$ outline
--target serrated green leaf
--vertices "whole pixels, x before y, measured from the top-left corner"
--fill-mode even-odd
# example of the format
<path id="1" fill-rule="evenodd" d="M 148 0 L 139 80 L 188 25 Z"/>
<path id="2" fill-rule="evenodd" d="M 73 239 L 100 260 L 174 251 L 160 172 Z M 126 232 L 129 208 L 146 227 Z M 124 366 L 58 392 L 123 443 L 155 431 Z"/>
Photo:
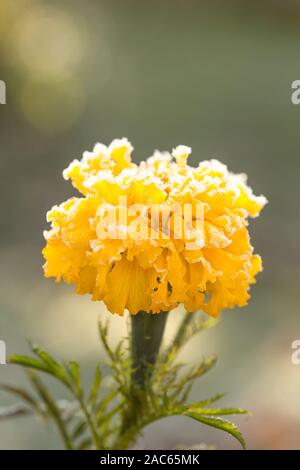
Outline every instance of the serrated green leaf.
<path id="1" fill-rule="evenodd" d="M 34 397 L 33 395 L 32 395 L 24 389 L 20 387 L 13 386 L 8 384 L 0 384 L 0 390 L 7 391 L 5 392 L 11 393 L 17 396 L 27 403 L 32 407 L 35 408 L 38 406 L 38 402 Z"/>
<path id="2" fill-rule="evenodd" d="M 217 394 L 205 400 L 203 400 L 196 402 L 191 403 L 186 405 L 186 408 L 198 408 L 198 407 L 202 408 L 207 406 L 223 398 L 226 395 L 223 393 L 219 394 Z"/>
<path id="3" fill-rule="evenodd" d="M 202 415 L 218 416 L 225 415 L 244 414 L 248 414 L 250 413 L 246 410 L 238 408 L 195 408 L 191 406 L 186 410 L 189 412 L 196 413 Z"/>
<path id="4" fill-rule="evenodd" d="M 91 388 L 88 400 L 88 405 L 91 407 L 93 407 L 98 397 L 99 391 L 102 381 L 102 375 L 101 370 L 99 366 L 97 366 L 95 372 L 94 379 Z"/>
<path id="5" fill-rule="evenodd" d="M 33 344 L 31 344 L 32 351 L 48 366 L 50 372 L 53 375 L 69 387 L 69 382 L 68 377 L 65 370 L 63 366 L 46 351 L 37 345 Z"/>
<path id="6" fill-rule="evenodd" d="M 189 394 L 191 387 L 196 379 L 200 377 L 210 370 L 217 362 L 217 357 L 214 355 L 204 359 L 199 366 L 191 368 L 188 372 L 183 375 L 180 380 L 175 381 L 172 385 L 172 390 L 170 390 L 169 397 L 174 403 L 175 400 L 177 404 L 184 404 Z"/>
<path id="7" fill-rule="evenodd" d="M 90 449 L 92 445 L 92 440 L 88 437 L 84 439 L 78 444 L 77 449 L 78 450 L 83 450 Z"/>
<path id="8" fill-rule="evenodd" d="M 108 324 L 107 322 L 103 323 L 104 322 L 99 321 L 98 325 L 98 329 L 99 335 L 102 345 L 103 345 L 106 352 L 110 359 L 113 361 L 115 360 L 115 355 L 113 351 L 108 342 Z"/>
<path id="9" fill-rule="evenodd" d="M 26 403 L 40 415 L 44 417 L 45 417 L 45 414 L 40 405 L 40 404 L 36 398 L 24 389 L 20 387 L 16 387 L 12 385 L 4 384 L 0 384 L 0 390 L 2 390 L 6 392 L 11 393 L 16 396 L 22 400 Z"/>
<path id="10" fill-rule="evenodd" d="M 49 358 L 51 357 L 44 351 L 40 350 L 38 355 L 40 360 L 29 356 L 21 355 L 13 355 L 8 358 L 10 363 L 37 370 L 51 375 L 57 378 L 61 381 L 69 388 L 69 384 L 67 376 L 62 366 L 58 365 L 57 367 Z"/>
<path id="11" fill-rule="evenodd" d="M 67 366 L 67 371 L 69 375 L 73 385 L 75 388 L 76 395 L 77 394 L 81 396 L 82 392 L 80 380 L 80 367 L 78 363 L 74 361 L 70 361 Z"/>
<path id="12" fill-rule="evenodd" d="M 72 450 L 73 446 L 70 438 L 64 421 L 54 399 L 52 397 L 48 389 L 43 385 L 42 381 L 38 378 L 37 374 L 29 373 L 28 375 L 31 382 L 38 394 L 45 404 L 47 409 L 49 413 L 52 417 L 57 426 L 64 441 L 65 445 L 68 450 Z"/>
<path id="13" fill-rule="evenodd" d="M 246 446 L 244 438 L 242 434 L 237 427 L 237 426 L 232 423 L 231 422 L 218 417 L 212 417 L 200 415 L 192 412 L 188 412 L 183 414 L 197 421 L 220 430 L 222 430 L 228 433 L 238 440 L 244 449 Z"/>
<path id="14" fill-rule="evenodd" d="M 122 402 L 114 407 L 106 413 L 100 414 L 99 412 L 97 415 L 97 425 L 100 426 L 109 421 L 123 408 L 124 404 Z"/>
<path id="15" fill-rule="evenodd" d="M 81 420 L 74 429 L 72 433 L 71 434 L 71 439 L 74 440 L 80 437 L 87 428 L 87 424 L 85 420 Z"/>
<path id="16" fill-rule="evenodd" d="M 102 418 L 101 417 L 106 408 L 118 394 L 119 393 L 117 389 L 113 389 L 115 390 L 108 391 L 107 393 L 98 404 L 97 406 L 96 413 L 96 419 L 97 421 Z"/>
<path id="17" fill-rule="evenodd" d="M 190 376 L 190 380 L 192 380 L 195 378 L 197 378 L 203 375 L 207 372 L 216 364 L 217 360 L 217 356 L 215 355 L 211 355 L 210 357 L 203 359 L 202 363 L 192 372 Z"/>
<path id="18" fill-rule="evenodd" d="M 196 335 L 202 331 L 215 326 L 218 322 L 218 320 L 211 318 L 208 319 L 204 317 L 198 318 L 196 312 L 191 313 L 187 312 L 171 345 L 166 350 L 163 354 L 164 360 L 171 355 L 176 356 L 178 353 L 186 344 L 189 341 Z"/>
<path id="19" fill-rule="evenodd" d="M 192 386 L 193 386 L 193 382 L 191 382 L 184 385 L 183 386 L 181 391 L 179 395 L 178 394 L 176 398 L 176 394 L 174 395 L 173 393 L 172 398 L 174 401 L 174 397 L 180 404 L 185 404 L 190 394 Z"/>
<path id="20" fill-rule="evenodd" d="M 9 357 L 9 363 L 10 363 L 30 368 L 38 370 L 44 372 L 52 374 L 52 373 L 48 366 L 40 361 L 34 358 L 28 356 L 20 355 L 13 355 Z"/>
<path id="21" fill-rule="evenodd" d="M 105 439 L 106 439 L 114 434 L 116 434 L 120 432 L 120 428 L 119 426 L 115 426 L 111 428 L 107 427 L 102 433 L 102 438 Z"/>
<path id="22" fill-rule="evenodd" d="M 46 351 L 39 346 L 39 345 L 32 343 L 30 343 L 31 348 L 34 353 L 35 354 L 46 364 L 50 367 L 48 368 L 54 369 L 57 367 L 61 367 L 59 363 Z"/>

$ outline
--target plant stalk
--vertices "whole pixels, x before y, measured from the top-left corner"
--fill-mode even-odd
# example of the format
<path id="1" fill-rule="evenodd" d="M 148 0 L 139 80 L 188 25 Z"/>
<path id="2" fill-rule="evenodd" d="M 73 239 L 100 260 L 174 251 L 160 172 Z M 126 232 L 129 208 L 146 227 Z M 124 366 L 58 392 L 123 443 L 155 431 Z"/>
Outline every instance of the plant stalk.
<path id="1" fill-rule="evenodd" d="M 162 341 L 168 314 L 168 312 L 161 312 L 158 314 L 151 314 L 140 311 L 137 315 L 131 316 L 131 351 L 132 359 L 131 388 L 130 399 L 124 411 L 119 439 L 117 443 L 117 448 L 127 449 L 136 438 L 140 429 L 138 424 L 141 420 L 143 416 L 143 411 L 147 397 L 147 386 L 150 381 Z"/>
<path id="2" fill-rule="evenodd" d="M 131 315 L 131 342 L 132 364 L 132 384 L 137 385 L 143 390 L 148 382 L 150 381 L 154 366 L 158 355 L 162 340 L 168 315 L 168 312 L 162 312 L 158 314 L 150 314 L 142 311 L 135 315 Z"/>

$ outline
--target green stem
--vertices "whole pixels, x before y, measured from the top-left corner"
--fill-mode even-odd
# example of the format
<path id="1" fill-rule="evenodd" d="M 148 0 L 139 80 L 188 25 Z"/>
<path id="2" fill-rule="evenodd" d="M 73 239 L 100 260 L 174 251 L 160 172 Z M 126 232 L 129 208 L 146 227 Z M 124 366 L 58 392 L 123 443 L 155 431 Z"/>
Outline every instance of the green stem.
<path id="1" fill-rule="evenodd" d="M 132 362 L 131 385 L 130 401 L 124 411 L 119 438 L 117 440 L 115 449 L 127 449 L 135 439 L 140 429 L 138 424 L 143 417 L 143 408 L 147 397 L 142 395 L 147 394 L 147 386 L 151 378 L 162 341 L 168 315 L 168 312 L 161 312 L 158 314 L 150 314 L 141 311 L 136 315 L 131 317 L 131 348 Z"/>
<path id="2" fill-rule="evenodd" d="M 77 398 L 85 417 L 87 422 L 87 424 L 90 430 L 94 444 L 96 450 L 100 450 L 102 448 L 101 445 L 100 439 L 98 435 L 97 431 L 92 418 L 84 402 L 81 397 L 77 396 L 76 398 Z"/>
<path id="3" fill-rule="evenodd" d="M 133 371 L 132 374 L 132 384 L 137 385 L 143 390 L 150 379 L 159 352 L 168 315 L 168 312 L 162 312 L 158 314 L 150 314 L 141 311 L 138 314 L 131 317 L 131 342 L 132 364 Z"/>

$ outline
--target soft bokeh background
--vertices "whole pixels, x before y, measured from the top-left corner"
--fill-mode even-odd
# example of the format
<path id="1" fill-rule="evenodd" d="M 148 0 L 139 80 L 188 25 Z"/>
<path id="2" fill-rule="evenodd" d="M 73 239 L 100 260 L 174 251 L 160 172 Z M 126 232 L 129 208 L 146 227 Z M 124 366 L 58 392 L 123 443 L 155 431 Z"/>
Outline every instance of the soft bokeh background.
<path id="1" fill-rule="evenodd" d="M 249 307 L 238 311 L 225 312 L 219 325 L 196 339 L 183 353 L 185 360 L 196 361 L 204 354 L 217 353 L 220 358 L 217 367 L 201 380 L 193 392 L 193 398 L 204 398 L 218 391 L 229 392 L 221 404 L 248 407 L 253 413 L 253 417 L 236 419 L 245 435 L 250 448 L 300 448 L 300 367 L 291 364 L 291 342 L 300 337 L 299 294 L 300 269 L 299 230 L 300 108 L 291 104 L 291 82 L 300 78 L 299 58 L 300 44 L 300 2 L 282 1 L 239 2 L 191 1 L 158 1 L 0 0 L 0 78 L 7 83 L 7 105 L 0 105 L 1 187 L 0 339 L 5 340 L 9 354 L 28 352 L 26 337 L 44 345 L 54 354 L 82 362 L 88 380 L 95 361 L 104 357 L 97 340 L 96 323 L 98 315 L 107 315 L 101 304 L 93 303 L 86 297 L 74 296 L 72 288 L 43 279 L 41 251 L 46 210 L 74 193 L 69 183 L 63 180 L 61 173 L 71 160 L 99 141 L 108 143 L 115 137 L 128 136 L 135 148 L 135 161 L 150 156 L 154 148 L 171 149 L 179 143 L 193 146 L 192 163 L 217 156 L 235 172 L 246 172 L 256 193 L 264 193 L 270 202 L 260 218 L 251 222 L 252 239 L 258 253 L 262 253 L 265 269 L 253 290 Z M 146 448 L 173 448 L 178 444 L 214 444 L 219 448 L 239 448 L 232 438 L 182 418 L 160 422 L 148 429 L 139 446 Z M 0 448 L 57 448 L 60 444 L 54 429 L 40 426 L 33 417 L 0 424 Z M 0 366 L 0 380 L 25 383 L 23 374 L 15 366 Z M 126 330 L 125 320 L 113 317 L 111 321 L 113 338 L 118 339 Z M 0 406 L 11 403 L 12 399 L 1 393 Z M 174 321 L 181 315 L 177 311 Z"/>

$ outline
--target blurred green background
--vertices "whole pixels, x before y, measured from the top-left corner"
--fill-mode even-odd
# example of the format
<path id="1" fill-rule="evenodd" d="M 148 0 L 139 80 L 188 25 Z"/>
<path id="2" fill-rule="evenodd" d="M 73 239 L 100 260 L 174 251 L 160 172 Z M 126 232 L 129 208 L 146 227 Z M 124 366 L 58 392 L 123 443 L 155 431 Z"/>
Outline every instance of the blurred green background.
<path id="1" fill-rule="evenodd" d="M 60 174 L 70 161 L 98 141 L 108 143 L 114 138 L 127 136 L 135 147 L 134 160 L 144 159 L 155 149 L 171 149 L 180 143 L 193 146 L 192 164 L 208 158 L 218 158 L 236 172 L 246 172 L 256 194 L 265 194 L 270 202 L 259 219 L 251 221 L 252 242 L 264 260 L 264 270 L 253 289 L 249 306 L 239 311 L 224 312 L 220 325 L 201 335 L 183 353 L 184 359 L 194 361 L 206 354 L 217 353 L 220 359 L 215 369 L 202 379 L 193 391 L 193 399 L 205 398 L 218 391 L 229 392 L 221 404 L 245 407 L 253 412 L 253 417 L 236 419 L 245 435 L 249 448 L 300 448 L 300 368 L 291 363 L 291 341 L 300 338 L 299 298 L 300 264 L 299 234 L 300 108 L 291 104 L 291 82 L 300 78 L 299 56 L 300 46 L 300 1 L 225 2 L 207 1 L 158 1 L 0 0 L 0 78 L 7 84 L 7 105 L 0 105 L 1 187 L 0 339 L 6 341 L 8 354 L 28 352 L 26 337 L 44 345 L 54 354 L 82 362 L 88 380 L 95 361 L 104 357 L 97 340 L 96 322 L 98 315 L 108 315 L 101 304 L 93 303 L 86 297 L 75 296 L 72 288 L 43 278 L 41 253 L 46 210 L 75 193 Z M 148 428 L 138 445 L 142 448 L 175 448 L 177 444 L 213 444 L 220 448 L 238 448 L 232 438 L 180 418 L 160 422 Z M 60 443 L 52 427 L 43 427 L 33 418 L 22 418 L 0 424 L 0 448 L 58 448 Z M 23 373 L 13 366 L 0 366 L 0 380 L 25 383 Z M 111 316 L 112 336 L 116 339 L 126 332 L 126 320 Z M 1 392 L 0 407 L 13 402 Z M 181 314 L 175 311 L 170 333 Z"/>

